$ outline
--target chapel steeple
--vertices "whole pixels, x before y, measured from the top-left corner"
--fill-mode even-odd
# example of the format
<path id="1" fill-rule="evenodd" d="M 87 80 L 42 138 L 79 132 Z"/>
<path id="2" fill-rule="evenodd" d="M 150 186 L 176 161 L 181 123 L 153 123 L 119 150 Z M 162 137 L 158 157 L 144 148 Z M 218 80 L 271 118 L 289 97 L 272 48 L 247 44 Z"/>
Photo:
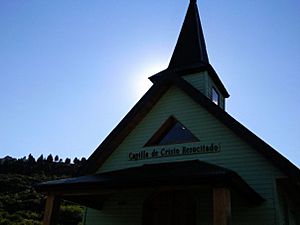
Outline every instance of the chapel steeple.
<path id="1" fill-rule="evenodd" d="M 190 0 L 187 12 L 174 50 L 168 68 L 148 78 L 154 83 L 167 77 L 181 76 L 206 96 L 223 109 L 225 109 L 225 98 L 229 98 L 229 94 L 212 66 L 210 65 L 205 42 L 196 0 Z"/>
<path id="2" fill-rule="evenodd" d="M 169 68 L 175 69 L 191 67 L 208 65 L 209 61 L 202 29 L 199 15 L 197 7 L 196 0 L 191 0 L 189 5 L 181 31 L 175 48 L 169 64 Z"/>

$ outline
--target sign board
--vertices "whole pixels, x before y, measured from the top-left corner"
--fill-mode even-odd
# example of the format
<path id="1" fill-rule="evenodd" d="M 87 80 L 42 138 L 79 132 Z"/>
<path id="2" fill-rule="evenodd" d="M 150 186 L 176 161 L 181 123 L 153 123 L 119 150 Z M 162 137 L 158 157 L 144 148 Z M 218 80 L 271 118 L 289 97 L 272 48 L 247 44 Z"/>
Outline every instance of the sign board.
<path id="1" fill-rule="evenodd" d="M 187 146 L 174 147 L 168 148 L 169 147 L 164 147 L 156 148 L 148 150 L 144 150 L 136 152 L 130 152 L 128 156 L 129 161 L 133 161 L 149 159 L 167 157 L 172 157 L 189 155 L 200 154 L 213 153 L 217 153 L 221 151 L 221 145 L 212 143 L 209 145 Z"/>

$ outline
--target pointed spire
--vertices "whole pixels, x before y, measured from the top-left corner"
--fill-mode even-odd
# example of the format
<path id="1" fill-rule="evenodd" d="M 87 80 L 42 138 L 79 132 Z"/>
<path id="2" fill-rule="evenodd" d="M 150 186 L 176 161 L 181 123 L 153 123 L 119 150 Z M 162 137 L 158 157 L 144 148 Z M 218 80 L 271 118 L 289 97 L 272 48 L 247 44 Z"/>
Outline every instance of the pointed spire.
<path id="1" fill-rule="evenodd" d="M 208 65 L 209 63 L 208 57 L 206 49 L 204 37 L 202 29 L 199 15 L 196 0 L 190 0 L 190 3 L 188 9 L 177 43 L 175 48 L 168 68 L 173 69 L 190 67 L 191 66 Z"/>

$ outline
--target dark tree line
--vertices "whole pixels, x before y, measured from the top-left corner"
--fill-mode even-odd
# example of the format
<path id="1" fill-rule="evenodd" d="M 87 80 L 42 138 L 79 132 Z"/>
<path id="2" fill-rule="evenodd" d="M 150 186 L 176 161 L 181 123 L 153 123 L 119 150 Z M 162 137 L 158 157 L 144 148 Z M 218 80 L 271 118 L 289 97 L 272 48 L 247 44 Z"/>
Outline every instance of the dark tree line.
<path id="1" fill-rule="evenodd" d="M 42 155 L 35 159 L 30 153 L 27 158 L 25 157 L 18 159 L 7 157 L 0 159 L 0 173 L 5 174 L 9 173 L 16 174 L 30 175 L 32 174 L 39 173 L 37 174 L 43 173 L 47 175 L 55 174 L 57 176 L 62 176 L 64 175 L 71 176 L 75 176 L 81 166 L 86 163 L 86 159 L 84 157 L 79 160 L 76 156 L 71 164 L 71 158 L 67 158 L 64 160 L 60 159 L 57 154 L 54 158 L 50 153 L 46 158 Z"/>

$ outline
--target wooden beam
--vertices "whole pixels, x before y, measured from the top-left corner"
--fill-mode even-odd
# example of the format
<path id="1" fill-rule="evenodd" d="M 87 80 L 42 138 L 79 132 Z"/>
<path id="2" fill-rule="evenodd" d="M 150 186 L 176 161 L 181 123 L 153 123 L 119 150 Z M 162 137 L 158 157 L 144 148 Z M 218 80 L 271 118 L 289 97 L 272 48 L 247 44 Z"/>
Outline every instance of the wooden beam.
<path id="1" fill-rule="evenodd" d="M 57 222 L 60 205 L 60 197 L 53 194 L 49 194 L 47 197 L 45 209 L 43 223 L 43 225 L 55 225 Z"/>
<path id="2" fill-rule="evenodd" d="M 231 221 L 231 195 L 230 190 L 226 187 L 214 187 L 213 190 L 213 225 L 230 225 Z"/>

